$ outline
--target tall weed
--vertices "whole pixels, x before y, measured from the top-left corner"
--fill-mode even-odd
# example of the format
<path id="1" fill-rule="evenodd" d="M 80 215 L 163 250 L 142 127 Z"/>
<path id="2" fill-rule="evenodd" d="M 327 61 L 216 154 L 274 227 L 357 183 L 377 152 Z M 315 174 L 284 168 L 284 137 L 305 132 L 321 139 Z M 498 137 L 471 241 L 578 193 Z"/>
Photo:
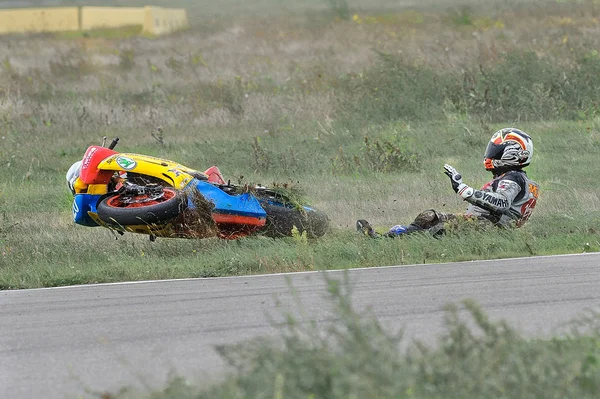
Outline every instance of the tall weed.
<path id="1" fill-rule="evenodd" d="M 226 381 L 208 388 L 196 388 L 181 378 L 174 378 L 164 390 L 152 393 L 152 399 L 171 398 L 173 392 L 182 393 L 180 397 L 213 398 L 287 398 L 291 399 L 382 398 L 464 398 L 535 399 L 539 398 L 556 399 L 568 397 L 595 398 L 600 387 L 600 337 L 597 330 L 598 314 L 576 321 L 577 332 L 548 340 L 527 340 L 504 321 L 492 321 L 474 301 L 466 300 L 460 305 L 447 305 L 445 316 L 445 330 L 434 347 L 417 341 L 409 343 L 401 335 L 388 332 L 370 312 L 357 312 L 352 304 L 350 283 L 328 278 L 329 302 L 336 317 L 329 323 L 317 323 L 300 308 L 299 312 L 283 314 L 279 334 L 273 339 L 258 339 L 235 345 L 219 347 L 218 351 L 230 366 L 232 373 Z M 403 343 L 407 344 L 407 350 L 401 349 Z"/>
<path id="2" fill-rule="evenodd" d="M 365 136 L 363 145 L 360 151 L 359 155 L 347 155 L 341 147 L 336 155 L 331 157 L 332 169 L 333 174 L 346 173 L 351 173 L 355 171 L 382 172 L 392 172 L 415 171 L 419 169 L 421 160 L 418 154 L 408 150 L 402 141 L 399 137 L 376 139 L 372 140 L 367 136 Z"/>
<path id="3" fill-rule="evenodd" d="M 350 19 L 350 7 L 347 0 L 324 0 L 333 16 L 343 20 L 347 20 Z"/>

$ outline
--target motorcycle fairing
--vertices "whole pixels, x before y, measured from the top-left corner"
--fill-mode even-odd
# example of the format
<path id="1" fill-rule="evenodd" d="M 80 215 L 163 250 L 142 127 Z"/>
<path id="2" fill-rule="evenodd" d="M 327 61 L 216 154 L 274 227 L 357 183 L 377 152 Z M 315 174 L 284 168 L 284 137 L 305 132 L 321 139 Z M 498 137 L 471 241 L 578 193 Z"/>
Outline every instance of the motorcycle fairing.
<path id="1" fill-rule="evenodd" d="M 204 174 L 208 176 L 208 181 L 212 183 L 219 184 L 226 184 L 222 174 L 217 166 L 213 166 L 204 171 Z"/>
<path id="2" fill-rule="evenodd" d="M 80 178 L 85 184 L 107 184 L 110 180 L 113 174 L 113 171 L 100 170 L 98 167 L 101 162 L 108 157 L 117 153 L 117 152 L 101 146 L 89 146 L 82 160 L 82 164 Z"/>
<path id="3" fill-rule="evenodd" d="M 165 182 L 169 185 L 177 189 L 182 189 L 191 182 L 193 174 L 198 174 L 202 175 L 203 173 L 189 168 L 181 164 L 155 157 L 130 153 L 118 153 L 107 158 L 98 164 L 98 168 L 111 174 L 118 171 L 128 172 L 155 177 Z"/>
<path id="4" fill-rule="evenodd" d="M 212 184 L 202 181 L 196 180 L 190 185 L 195 187 L 206 199 L 214 204 L 214 208 L 212 211 L 212 216 L 216 223 L 237 223 L 249 225 L 263 226 L 266 221 L 266 213 L 256 198 L 249 193 L 233 196 L 226 193 Z M 195 208 L 194 204 L 189 200 L 188 207 Z"/>
<path id="5" fill-rule="evenodd" d="M 90 227 L 94 227 L 99 226 L 89 214 L 89 212 L 96 213 L 96 205 L 100 199 L 101 195 L 86 194 L 75 194 L 72 207 L 74 222 L 78 224 Z"/>

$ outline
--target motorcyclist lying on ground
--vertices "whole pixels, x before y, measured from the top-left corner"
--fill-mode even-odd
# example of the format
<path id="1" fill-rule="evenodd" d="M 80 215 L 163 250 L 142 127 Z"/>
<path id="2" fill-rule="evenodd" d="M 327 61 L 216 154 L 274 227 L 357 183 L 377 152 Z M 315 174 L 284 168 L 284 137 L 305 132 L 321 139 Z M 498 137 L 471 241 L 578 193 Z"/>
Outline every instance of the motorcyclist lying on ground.
<path id="1" fill-rule="evenodd" d="M 539 186 L 534 181 L 530 180 L 523 169 L 530 164 L 533 154 L 533 143 L 531 137 L 524 132 L 514 128 L 505 128 L 494 133 L 486 149 L 484 157 L 484 167 L 493 173 L 493 179 L 478 190 L 463 183 L 461 174 L 453 167 L 448 164 L 444 165 L 444 172 L 450 179 L 454 191 L 470 204 L 464 214 L 454 214 L 438 212 L 432 209 L 420 213 L 410 225 L 395 225 L 386 233 L 382 235 L 374 231 L 369 222 L 363 219 L 357 220 L 356 225 L 358 231 L 373 238 L 383 237 L 394 237 L 419 231 L 429 231 L 435 236 L 444 233 L 444 223 L 455 218 L 477 219 L 503 227 L 512 226 L 521 227 L 530 216 L 538 198 Z"/>

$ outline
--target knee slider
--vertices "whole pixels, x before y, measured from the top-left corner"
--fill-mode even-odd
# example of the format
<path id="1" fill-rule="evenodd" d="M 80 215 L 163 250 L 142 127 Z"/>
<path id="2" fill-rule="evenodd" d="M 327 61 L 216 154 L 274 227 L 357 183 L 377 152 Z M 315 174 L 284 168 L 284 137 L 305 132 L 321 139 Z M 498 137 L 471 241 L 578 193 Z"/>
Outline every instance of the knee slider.
<path id="1" fill-rule="evenodd" d="M 423 228 L 429 228 L 436 224 L 440 222 L 440 219 L 438 214 L 435 210 L 431 209 L 422 212 L 416 217 L 414 223 Z"/>

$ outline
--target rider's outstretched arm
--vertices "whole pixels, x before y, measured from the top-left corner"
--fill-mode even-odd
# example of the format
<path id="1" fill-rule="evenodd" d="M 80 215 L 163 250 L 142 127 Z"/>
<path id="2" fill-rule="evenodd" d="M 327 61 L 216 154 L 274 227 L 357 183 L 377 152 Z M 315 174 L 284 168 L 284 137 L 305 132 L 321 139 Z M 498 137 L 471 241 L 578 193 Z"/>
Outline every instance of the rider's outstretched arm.
<path id="1" fill-rule="evenodd" d="M 495 191 L 490 191 L 478 190 L 463 183 L 462 177 L 455 168 L 449 165 L 444 165 L 445 173 L 450 177 L 454 190 L 466 201 L 487 210 L 492 213 L 497 214 L 507 214 L 515 219 L 520 215 L 512 215 L 510 211 L 512 203 L 523 189 L 523 182 L 519 181 L 520 176 L 516 174 L 508 174 L 498 182 Z"/>

